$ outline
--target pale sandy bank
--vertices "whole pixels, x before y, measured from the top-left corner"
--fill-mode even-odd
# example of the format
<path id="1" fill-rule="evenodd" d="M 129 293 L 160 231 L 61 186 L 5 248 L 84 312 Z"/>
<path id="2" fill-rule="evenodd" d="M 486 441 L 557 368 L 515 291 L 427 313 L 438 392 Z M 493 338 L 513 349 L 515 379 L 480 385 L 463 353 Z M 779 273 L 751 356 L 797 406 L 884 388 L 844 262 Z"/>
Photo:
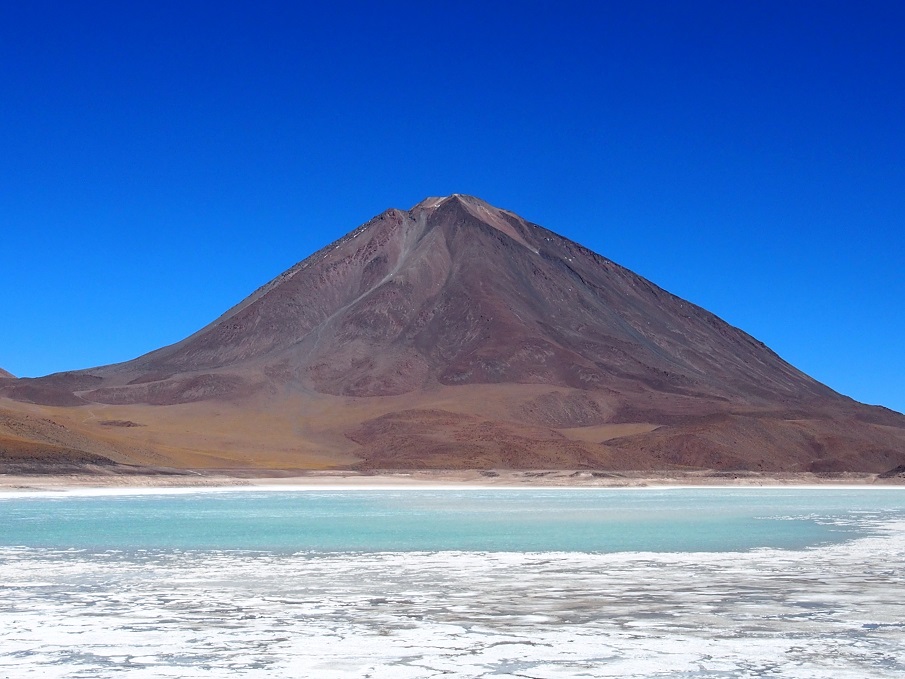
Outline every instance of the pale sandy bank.
<path id="1" fill-rule="evenodd" d="M 93 474 L 85 473 L 28 475 L 0 474 L 0 492 L 43 491 L 64 491 L 70 489 L 103 488 L 137 488 L 274 487 L 347 489 L 414 488 L 589 487 L 611 488 L 624 487 L 689 486 L 728 487 L 805 486 L 905 487 L 905 478 L 899 476 L 885 479 L 869 473 L 840 473 L 836 474 L 725 472 L 704 471 L 618 472 L 553 470 L 549 471 L 501 470 L 387 471 L 368 473 L 343 471 L 277 472 L 204 470 L 161 474 Z"/>

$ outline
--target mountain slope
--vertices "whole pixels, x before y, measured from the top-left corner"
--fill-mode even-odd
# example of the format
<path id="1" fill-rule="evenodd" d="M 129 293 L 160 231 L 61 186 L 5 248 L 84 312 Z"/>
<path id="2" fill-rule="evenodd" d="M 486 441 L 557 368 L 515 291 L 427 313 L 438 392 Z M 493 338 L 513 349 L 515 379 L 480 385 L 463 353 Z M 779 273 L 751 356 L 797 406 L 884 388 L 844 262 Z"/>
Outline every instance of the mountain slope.
<path id="1" fill-rule="evenodd" d="M 795 470 L 888 469 L 905 461 L 905 416 L 855 403 L 803 374 L 746 333 L 577 244 L 473 197 L 457 195 L 426 199 L 408 211 L 390 209 L 296 265 L 188 339 L 126 363 L 5 384 L 0 392 L 13 399 L 49 406 L 138 409 L 155 422 L 171 409 L 222 403 L 239 413 L 265 410 L 300 424 L 282 446 L 290 459 L 293 444 L 307 451 L 327 450 L 338 463 L 369 467 L 560 466 L 647 468 L 661 466 L 726 467 Z M 305 418 L 313 403 L 330 411 L 329 426 Z M 474 401 L 493 392 L 495 401 Z"/>

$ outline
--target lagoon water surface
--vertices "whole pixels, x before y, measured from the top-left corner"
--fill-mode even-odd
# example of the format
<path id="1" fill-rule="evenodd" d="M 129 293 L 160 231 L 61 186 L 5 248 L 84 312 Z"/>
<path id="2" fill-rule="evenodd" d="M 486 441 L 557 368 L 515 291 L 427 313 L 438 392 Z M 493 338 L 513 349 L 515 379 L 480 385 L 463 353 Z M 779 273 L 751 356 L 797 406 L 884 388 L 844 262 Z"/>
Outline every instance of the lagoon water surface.
<path id="1" fill-rule="evenodd" d="M 22 677 L 756 677 L 891 677 L 905 675 L 905 489 L 705 489 L 366 490 L 228 490 L 136 493 L 18 494 L 0 496 L 0 676 Z"/>

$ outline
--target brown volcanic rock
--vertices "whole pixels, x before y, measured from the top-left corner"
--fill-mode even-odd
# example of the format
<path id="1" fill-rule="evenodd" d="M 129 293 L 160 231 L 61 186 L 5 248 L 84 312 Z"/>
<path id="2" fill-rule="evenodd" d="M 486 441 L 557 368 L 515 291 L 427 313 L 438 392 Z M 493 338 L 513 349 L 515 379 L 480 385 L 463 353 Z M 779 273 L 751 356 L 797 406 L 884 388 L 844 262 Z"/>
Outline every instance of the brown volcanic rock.
<path id="1" fill-rule="evenodd" d="M 288 270 L 202 330 L 183 341 L 123 364 L 3 384 L 0 393 L 18 401 L 51 406 L 189 406 L 206 403 L 261 404 L 289 419 L 303 417 L 310 404 L 331 402 L 330 431 L 317 429 L 340 452 L 358 457 L 363 467 L 569 467 L 648 468 L 668 466 L 779 470 L 888 469 L 905 461 L 905 416 L 849 400 L 795 369 L 751 336 L 574 242 L 470 196 L 454 195 L 424 200 L 409 211 L 389 210 Z M 496 402 L 469 401 L 483 385 L 500 385 Z M 618 425 L 631 434 L 612 436 Z"/>
<path id="2" fill-rule="evenodd" d="M 0 470 L 5 473 L 25 471 L 46 471 L 50 469 L 76 471 L 85 465 L 113 466 L 115 462 L 110 455 L 116 456 L 114 447 L 80 434 L 46 417 L 0 408 Z"/>
<path id="3" fill-rule="evenodd" d="M 366 460 L 360 467 L 364 469 L 435 469 L 468 468 L 547 469 L 556 468 L 613 467 L 613 460 L 604 450 L 571 440 L 553 429 L 492 421 L 475 416 L 439 410 L 420 410 L 413 409 L 391 413 L 374 419 L 349 432 L 348 436 L 362 447 L 360 453 Z"/>
<path id="4" fill-rule="evenodd" d="M 43 378 L 88 400 L 153 403 L 185 401 L 226 396 L 238 388 L 237 378 L 252 373 L 275 376 L 277 382 L 293 382 L 324 393 L 352 396 L 378 396 L 406 393 L 433 385 L 488 383 L 540 383 L 586 390 L 625 390 L 627 383 L 658 392 L 765 403 L 819 400 L 833 395 L 830 390 L 791 367 L 757 341 L 705 311 L 675 297 L 621 267 L 557 235 L 471 197 L 457 196 L 423 202 L 409 212 L 390 210 L 290 269 L 206 328 L 182 342 L 118 366 Z M 161 397 L 146 384 L 172 383 Z M 206 374 L 202 387 L 185 376 Z M 101 389 L 90 389 L 96 378 L 104 378 Z"/>
<path id="5" fill-rule="evenodd" d="M 1 368 L 0 369 L 0 379 L 15 379 L 15 376 L 7 371 Z"/>

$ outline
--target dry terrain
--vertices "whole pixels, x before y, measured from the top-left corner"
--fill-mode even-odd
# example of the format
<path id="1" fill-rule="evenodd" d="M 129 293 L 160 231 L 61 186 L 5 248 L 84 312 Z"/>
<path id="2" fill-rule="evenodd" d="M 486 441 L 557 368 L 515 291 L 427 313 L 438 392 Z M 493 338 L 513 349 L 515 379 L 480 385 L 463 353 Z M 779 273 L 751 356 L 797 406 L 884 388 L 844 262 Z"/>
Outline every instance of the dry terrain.
<path id="1" fill-rule="evenodd" d="M 194 335 L 126 363 L 19 380 L 0 372 L 0 464 L 8 471 L 100 468 L 134 472 L 137 468 L 299 470 L 469 469 L 639 471 L 650 470 L 836 474 L 843 472 L 881 473 L 905 464 L 905 415 L 845 398 L 791 366 L 753 337 L 601 256 L 542 227 L 467 195 L 427 199 L 409 210 L 390 209 L 285 272 Z"/>

